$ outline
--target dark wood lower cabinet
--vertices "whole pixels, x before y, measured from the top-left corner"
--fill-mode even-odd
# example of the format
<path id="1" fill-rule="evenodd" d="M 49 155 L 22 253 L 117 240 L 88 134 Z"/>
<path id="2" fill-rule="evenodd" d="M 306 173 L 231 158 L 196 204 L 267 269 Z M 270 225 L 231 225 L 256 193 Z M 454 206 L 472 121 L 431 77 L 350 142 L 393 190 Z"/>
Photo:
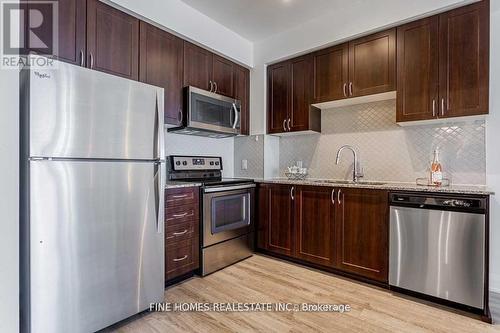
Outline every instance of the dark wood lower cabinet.
<path id="1" fill-rule="evenodd" d="M 199 190 L 196 186 L 190 188 L 168 189 L 165 191 L 166 201 L 165 207 L 166 211 L 165 218 L 165 280 L 170 281 L 177 278 L 182 278 L 183 275 L 194 271 L 199 268 L 199 251 L 200 247 L 199 234 Z"/>
<path id="2" fill-rule="evenodd" d="M 257 248 L 269 253 L 287 257 L 294 260 L 336 272 L 343 272 L 379 283 L 386 284 L 388 275 L 388 192 L 383 190 L 344 188 L 339 189 L 319 186 L 299 186 L 272 184 L 260 184 L 258 194 L 259 217 L 257 227 Z"/>
<path id="3" fill-rule="evenodd" d="M 260 186 L 259 192 L 259 225 L 258 227 L 260 240 L 258 246 L 275 253 L 290 256 L 294 255 L 294 235 L 292 215 L 292 186 L 284 185 L 266 185 Z"/>
<path id="4" fill-rule="evenodd" d="M 341 270 L 382 282 L 388 282 L 388 224 L 388 195 L 387 191 L 346 188 L 340 188 L 337 194 L 336 226 L 337 234 L 337 260 L 336 267 Z"/>
<path id="5" fill-rule="evenodd" d="M 316 187 L 308 186 L 306 187 L 298 187 L 295 194 L 294 211 L 294 215 L 296 227 L 296 257 L 306 261 L 326 266 L 334 267 L 335 263 L 335 232 L 334 228 L 335 216 L 334 189 L 326 187 Z"/>

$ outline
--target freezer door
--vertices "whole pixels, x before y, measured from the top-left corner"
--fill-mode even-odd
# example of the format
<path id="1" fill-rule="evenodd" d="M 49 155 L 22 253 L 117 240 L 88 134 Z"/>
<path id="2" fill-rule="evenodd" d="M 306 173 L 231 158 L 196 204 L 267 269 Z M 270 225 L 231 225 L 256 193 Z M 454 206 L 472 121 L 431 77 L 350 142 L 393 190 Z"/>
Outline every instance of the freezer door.
<path id="1" fill-rule="evenodd" d="M 30 198 L 30 284 L 31 294 L 30 307 L 32 332 L 94 332 L 149 308 L 150 302 L 164 302 L 164 262 L 163 167 L 157 163 L 125 162 L 39 161 L 31 161 L 30 166 L 31 183 Z"/>
<path id="2" fill-rule="evenodd" d="M 484 309 L 485 247 L 485 215 L 450 211 L 432 210 L 393 206 L 390 210 L 390 256 L 389 281 L 391 285 L 474 307 L 478 309 Z"/>
<path id="3" fill-rule="evenodd" d="M 29 88 L 21 92 L 23 98 L 28 98 L 30 126 L 30 157 L 86 158 L 127 159 L 142 159 L 146 160 L 163 159 L 163 88 L 157 87 L 65 63 L 59 62 L 55 69 L 45 69 L 29 70 Z"/>

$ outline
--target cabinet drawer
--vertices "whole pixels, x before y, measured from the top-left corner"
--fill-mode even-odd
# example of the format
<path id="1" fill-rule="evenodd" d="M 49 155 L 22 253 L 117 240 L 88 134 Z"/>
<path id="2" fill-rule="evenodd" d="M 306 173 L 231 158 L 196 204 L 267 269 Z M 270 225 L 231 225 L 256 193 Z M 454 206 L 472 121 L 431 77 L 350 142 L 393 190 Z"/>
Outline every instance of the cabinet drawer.
<path id="1" fill-rule="evenodd" d="M 194 204 L 198 205 L 199 189 L 198 187 L 191 187 L 187 188 L 167 189 L 165 199 L 166 207 L 172 207 L 181 205 Z"/>
<path id="2" fill-rule="evenodd" d="M 166 209 L 166 226 L 176 225 L 181 223 L 185 223 L 191 221 L 199 221 L 199 209 L 198 205 L 184 205 L 186 206 L 168 207 Z"/>
<path id="3" fill-rule="evenodd" d="M 197 232 L 198 225 L 197 221 L 192 221 L 180 224 L 172 225 L 166 225 L 165 232 L 166 242 L 167 246 L 172 243 L 192 238 Z"/>
<path id="4" fill-rule="evenodd" d="M 173 243 L 166 246 L 165 265 L 165 278 L 168 280 L 194 270 L 198 268 L 199 259 L 198 237 L 194 237 L 183 241 Z"/>

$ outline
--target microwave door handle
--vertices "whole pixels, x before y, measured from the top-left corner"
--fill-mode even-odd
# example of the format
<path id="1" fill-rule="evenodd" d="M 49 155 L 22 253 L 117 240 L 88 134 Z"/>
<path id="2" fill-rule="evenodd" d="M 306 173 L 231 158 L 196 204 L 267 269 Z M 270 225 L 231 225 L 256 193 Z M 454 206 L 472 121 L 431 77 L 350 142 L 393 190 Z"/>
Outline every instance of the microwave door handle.
<path id="1" fill-rule="evenodd" d="M 232 126 L 233 129 L 236 129 L 236 125 L 237 125 L 239 120 L 238 113 L 239 113 L 237 107 L 235 103 L 232 103 L 232 107 L 234 111 L 234 122 Z"/>

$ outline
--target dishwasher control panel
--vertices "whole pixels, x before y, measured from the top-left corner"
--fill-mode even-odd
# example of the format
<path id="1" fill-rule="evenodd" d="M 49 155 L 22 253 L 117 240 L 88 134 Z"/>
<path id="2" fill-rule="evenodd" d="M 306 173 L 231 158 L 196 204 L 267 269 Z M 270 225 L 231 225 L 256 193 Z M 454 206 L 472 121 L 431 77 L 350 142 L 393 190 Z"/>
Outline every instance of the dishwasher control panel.
<path id="1" fill-rule="evenodd" d="M 411 193 L 390 193 L 390 205 L 395 206 L 404 206 L 420 208 L 438 209 L 447 210 L 453 210 L 476 211 L 480 213 L 484 212 L 487 207 L 487 198 L 483 197 L 466 197 L 450 195 L 417 194 Z"/>

